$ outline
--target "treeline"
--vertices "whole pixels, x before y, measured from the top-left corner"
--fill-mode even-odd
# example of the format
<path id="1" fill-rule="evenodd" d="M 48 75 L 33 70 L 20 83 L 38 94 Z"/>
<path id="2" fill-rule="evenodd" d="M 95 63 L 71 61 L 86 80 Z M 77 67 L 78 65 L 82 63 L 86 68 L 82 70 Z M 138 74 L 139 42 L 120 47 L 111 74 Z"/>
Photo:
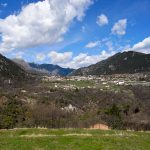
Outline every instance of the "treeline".
<path id="1" fill-rule="evenodd" d="M 148 130 L 150 129 L 150 125 L 146 124 L 140 124 L 127 122 L 122 118 L 121 113 L 122 110 L 116 105 L 115 104 L 111 107 L 107 109 L 99 111 L 97 109 L 93 110 L 92 109 L 84 112 L 75 110 L 71 111 L 67 110 L 63 110 L 59 107 L 52 103 L 47 105 L 45 104 L 41 104 L 39 105 L 37 104 L 31 107 L 27 105 L 26 105 L 20 101 L 10 99 L 12 100 L 8 100 L 5 104 L 1 105 L 0 110 L 0 129 L 20 128 L 25 127 L 31 128 L 36 127 L 57 128 L 88 128 L 93 125 L 97 123 L 103 123 L 114 129 L 129 129 L 144 130 Z M 126 113 L 128 110 L 127 109 L 126 107 Z"/>
<path id="2" fill-rule="evenodd" d="M 15 99 L 8 99 L 4 96 L 3 105 L 1 102 L 0 111 L 0 129 L 5 129 L 14 128 L 19 127 L 17 128 L 26 127 L 30 127 L 28 128 L 37 127 L 56 128 L 77 128 L 90 127 L 90 125 L 97 122 L 98 118 L 92 116 L 95 115 L 91 112 L 83 112 L 85 113 L 75 110 L 64 110 L 55 104 L 54 103 L 48 104 L 36 104 L 32 106 L 27 105 L 21 101 L 19 101 Z"/>

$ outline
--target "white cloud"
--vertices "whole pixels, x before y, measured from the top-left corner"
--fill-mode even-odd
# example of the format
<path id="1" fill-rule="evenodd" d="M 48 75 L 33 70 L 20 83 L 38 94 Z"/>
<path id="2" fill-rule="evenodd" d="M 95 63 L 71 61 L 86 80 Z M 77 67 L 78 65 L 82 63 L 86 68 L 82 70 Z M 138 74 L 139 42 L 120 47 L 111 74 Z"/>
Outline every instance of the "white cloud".
<path id="1" fill-rule="evenodd" d="M 90 65 L 93 64 L 97 63 L 98 62 L 107 58 L 115 53 L 114 51 L 110 52 L 102 51 L 100 54 L 96 55 L 89 55 L 86 53 L 81 53 L 77 56 L 76 56 L 69 61 L 65 63 L 61 63 L 61 62 L 57 64 L 63 67 L 69 67 L 77 69 L 81 67 L 85 67 Z"/>
<path id="2" fill-rule="evenodd" d="M 111 31 L 112 31 L 113 34 L 122 35 L 126 34 L 127 20 L 128 19 L 123 19 L 119 20 L 119 21 L 115 23 Z"/>
<path id="3" fill-rule="evenodd" d="M 42 61 L 46 58 L 45 54 L 41 53 L 40 53 L 36 55 L 36 60 L 38 61 Z"/>
<path id="4" fill-rule="evenodd" d="M 107 25 L 109 21 L 108 20 L 107 16 L 103 14 L 101 14 L 101 15 L 97 17 L 97 19 L 96 23 L 100 26 Z"/>
<path id="5" fill-rule="evenodd" d="M 88 48 L 92 48 L 96 47 L 100 45 L 100 41 L 96 41 L 94 42 L 90 42 L 84 47 Z"/>
<path id="6" fill-rule="evenodd" d="M 51 63 L 55 64 L 59 64 L 68 62 L 72 57 L 72 52 L 69 52 L 59 53 L 55 51 L 51 51 L 48 55 L 48 56 L 51 60 Z"/>
<path id="7" fill-rule="evenodd" d="M 145 53 L 150 53 L 150 37 L 145 38 L 143 41 L 142 41 L 134 45 L 132 45 L 134 46 L 125 50 L 126 51 L 135 51 Z"/>
<path id="8" fill-rule="evenodd" d="M 0 52 L 5 52 L 20 48 L 26 48 L 40 45 L 45 44 L 53 44 L 58 42 L 62 40 L 63 39 L 63 35 L 67 32 L 70 24 L 74 19 L 82 20 L 88 7 L 92 4 L 92 0 L 43 0 L 45 1 L 40 1 L 35 3 L 31 3 L 24 7 L 22 9 L 20 13 L 16 15 L 14 14 L 9 16 L 4 19 L 0 19 L 0 34 L 2 41 L 0 44 Z"/>

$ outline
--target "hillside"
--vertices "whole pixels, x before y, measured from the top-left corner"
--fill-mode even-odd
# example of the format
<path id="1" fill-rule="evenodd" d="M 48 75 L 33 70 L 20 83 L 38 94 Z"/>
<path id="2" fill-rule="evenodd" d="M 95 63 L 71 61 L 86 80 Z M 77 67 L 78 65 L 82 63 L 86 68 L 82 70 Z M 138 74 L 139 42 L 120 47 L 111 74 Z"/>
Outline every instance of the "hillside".
<path id="1" fill-rule="evenodd" d="M 147 54 L 131 51 L 128 52 L 118 53 L 113 56 L 108 58 L 108 59 L 102 61 L 88 67 L 81 68 L 77 70 L 76 70 L 70 75 L 82 75 L 80 76 L 89 75 L 94 75 L 111 74 L 119 74 L 130 73 L 145 72 L 149 72 L 150 70 L 150 54 Z"/>
<path id="2" fill-rule="evenodd" d="M 28 75 L 22 68 L 12 61 L 8 59 L 0 54 L 0 80 L 9 79 L 16 80 L 17 78 L 17 80 L 21 79 L 25 79 Z"/>

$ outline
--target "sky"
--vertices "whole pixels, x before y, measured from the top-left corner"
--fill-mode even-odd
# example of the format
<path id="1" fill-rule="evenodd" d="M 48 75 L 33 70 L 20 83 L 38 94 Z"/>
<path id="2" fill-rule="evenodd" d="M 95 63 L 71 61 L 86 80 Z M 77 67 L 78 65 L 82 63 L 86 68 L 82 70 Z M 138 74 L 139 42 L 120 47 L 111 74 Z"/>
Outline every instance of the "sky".
<path id="1" fill-rule="evenodd" d="M 145 53 L 150 53 L 150 0 L 78 0 L 0 0 L 0 53 L 11 59 L 16 58 L 23 59 L 28 62 L 34 62 L 40 64 L 44 63 L 61 65 L 61 67 L 77 68 L 88 66 L 94 64 L 111 56 L 116 53 L 130 50 Z"/>

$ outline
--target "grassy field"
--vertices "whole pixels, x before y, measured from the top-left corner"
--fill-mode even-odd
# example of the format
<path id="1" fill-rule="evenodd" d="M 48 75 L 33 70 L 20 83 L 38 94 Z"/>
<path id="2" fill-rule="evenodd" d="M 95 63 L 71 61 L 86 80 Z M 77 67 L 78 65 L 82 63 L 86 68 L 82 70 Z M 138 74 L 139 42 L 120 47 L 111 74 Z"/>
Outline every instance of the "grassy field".
<path id="1" fill-rule="evenodd" d="M 145 132 L 123 131 L 117 131 L 113 130 L 109 131 L 91 130 L 81 129 L 61 129 L 57 130 L 55 129 L 51 130 L 47 129 L 14 129 L 12 130 L 0 130 L 0 150 L 150 150 L 150 132 Z"/>

